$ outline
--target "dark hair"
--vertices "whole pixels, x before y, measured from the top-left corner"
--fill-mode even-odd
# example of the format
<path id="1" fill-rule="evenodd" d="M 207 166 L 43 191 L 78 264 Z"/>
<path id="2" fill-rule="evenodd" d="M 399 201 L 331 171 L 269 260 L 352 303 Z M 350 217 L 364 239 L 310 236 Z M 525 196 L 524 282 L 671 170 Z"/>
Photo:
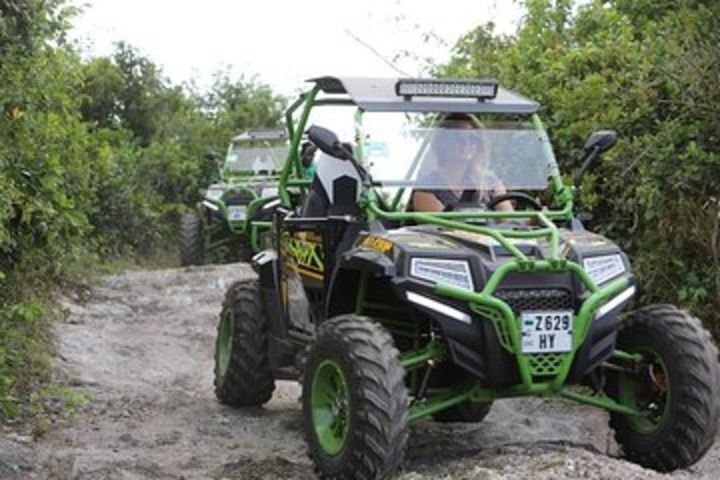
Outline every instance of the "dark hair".
<path id="1" fill-rule="evenodd" d="M 439 152 L 445 157 L 445 151 L 457 145 L 459 141 L 475 143 L 479 148 L 483 148 L 483 139 L 478 130 L 481 126 L 475 117 L 469 114 L 461 113 L 451 113 L 446 115 L 438 122 L 437 127 L 440 129 L 460 129 L 475 130 L 479 136 L 476 137 L 475 132 L 464 134 L 459 137 L 455 135 L 451 135 L 447 132 L 437 131 L 433 144 L 434 149 Z"/>
<path id="2" fill-rule="evenodd" d="M 474 128 L 476 127 L 476 123 L 475 119 L 472 115 L 464 113 L 451 113 L 446 115 L 442 118 L 438 124 L 438 127 L 445 128 L 456 128 L 461 125 L 470 124 Z"/>
<path id="3" fill-rule="evenodd" d="M 317 152 L 317 147 L 308 140 L 301 145 L 300 154 L 301 161 L 304 168 L 309 168 L 313 161 L 316 150 Z"/>

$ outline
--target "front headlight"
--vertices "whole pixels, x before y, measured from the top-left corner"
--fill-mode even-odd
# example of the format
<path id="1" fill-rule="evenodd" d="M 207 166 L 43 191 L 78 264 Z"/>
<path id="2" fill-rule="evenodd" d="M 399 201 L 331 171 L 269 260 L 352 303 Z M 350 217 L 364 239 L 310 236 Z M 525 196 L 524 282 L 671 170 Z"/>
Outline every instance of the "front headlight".
<path id="1" fill-rule="evenodd" d="M 435 282 L 442 282 L 463 289 L 474 291 L 474 286 L 468 262 L 463 260 L 436 259 L 434 258 L 412 258 L 410 272 L 411 276 Z"/>
<path id="2" fill-rule="evenodd" d="M 587 258 L 583 259 L 583 267 L 586 272 L 595 283 L 599 285 L 624 273 L 626 269 L 624 263 L 620 254 L 607 255 Z"/>
<path id="3" fill-rule="evenodd" d="M 223 195 L 225 190 L 222 188 L 215 188 L 211 187 L 206 191 L 205 196 L 207 198 L 214 201 L 218 201 Z"/>

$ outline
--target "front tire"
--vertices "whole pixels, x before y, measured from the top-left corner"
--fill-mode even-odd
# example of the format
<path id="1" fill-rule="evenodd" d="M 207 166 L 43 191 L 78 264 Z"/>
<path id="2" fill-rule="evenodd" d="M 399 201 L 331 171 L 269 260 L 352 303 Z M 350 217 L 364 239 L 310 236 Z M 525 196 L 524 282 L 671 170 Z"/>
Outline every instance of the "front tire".
<path id="1" fill-rule="evenodd" d="M 672 305 L 653 305 L 638 310 L 632 319 L 622 326 L 618 337 L 617 348 L 626 352 L 643 354 L 643 360 L 635 373 L 613 374 L 608 379 L 608 392 L 622 403 L 649 413 L 646 417 L 629 416 L 610 412 L 610 425 L 614 430 L 616 439 L 628 459 L 643 466 L 664 472 L 687 467 L 698 461 L 713 444 L 718 428 L 720 413 L 720 372 L 718 364 L 718 352 L 709 333 L 698 319 Z"/>
<path id="2" fill-rule="evenodd" d="M 202 220 L 196 213 L 192 212 L 183 215 L 180 222 L 178 243 L 180 260 L 182 266 L 200 265 L 204 264 L 204 236 Z"/>
<path id="3" fill-rule="evenodd" d="M 262 303 L 258 279 L 250 279 L 236 282 L 228 289 L 221 312 L 216 343 L 215 356 L 214 383 L 216 396 L 221 403 L 235 407 L 262 405 L 270 399 L 275 386 L 268 355 L 268 337 L 265 312 Z"/>
<path id="4" fill-rule="evenodd" d="M 309 349 L 304 370 L 302 396 L 304 431 L 310 455 L 322 479 L 372 479 L 389 477 L 401 467 L 408 440 L 408 396 L 404 381 L 404 371 L 399 362 L 399 354 L 391 337 L 384 328 L 367 318 L 354 315 L 343 315 L 324 322 L 319 329 L 316 339 Z"/>

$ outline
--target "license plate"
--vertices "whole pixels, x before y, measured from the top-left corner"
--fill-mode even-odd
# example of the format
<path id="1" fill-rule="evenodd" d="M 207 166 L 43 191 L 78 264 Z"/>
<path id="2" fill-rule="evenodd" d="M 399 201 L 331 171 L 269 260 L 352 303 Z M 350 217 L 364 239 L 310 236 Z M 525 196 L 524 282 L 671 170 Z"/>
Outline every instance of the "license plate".
<path id="1" fill-rule="evenodd" d="M 228 207 L 228 216 L 230 221 L 235 221 L 244 220 L 246 217 L 246 213 L 247 207 L 243 205 L 244 206 L 232 206 Z"/>
<path id="2" fill-rule="evenodd" d="M 521 347 L 523 353 L 540 353 L 567 352 L 572 349 L 573 311 L 526 311 L 521 313 Z"/>

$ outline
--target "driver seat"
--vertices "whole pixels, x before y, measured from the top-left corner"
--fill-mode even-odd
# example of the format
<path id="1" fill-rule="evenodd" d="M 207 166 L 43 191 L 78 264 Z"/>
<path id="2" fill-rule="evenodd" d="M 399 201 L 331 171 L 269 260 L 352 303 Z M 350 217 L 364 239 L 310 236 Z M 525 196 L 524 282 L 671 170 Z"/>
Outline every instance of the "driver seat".
<path id="1" fill-rule="evenodd" d="M 301 210 L 301 218 L 323 218 L 329 216 L 356 215 L 360 213 L 359 200 L 361 188 L 361 177 L 351 162 L 330 155 L 319 151 L 317 159 L 317 167 L 314 178 Z"/>

